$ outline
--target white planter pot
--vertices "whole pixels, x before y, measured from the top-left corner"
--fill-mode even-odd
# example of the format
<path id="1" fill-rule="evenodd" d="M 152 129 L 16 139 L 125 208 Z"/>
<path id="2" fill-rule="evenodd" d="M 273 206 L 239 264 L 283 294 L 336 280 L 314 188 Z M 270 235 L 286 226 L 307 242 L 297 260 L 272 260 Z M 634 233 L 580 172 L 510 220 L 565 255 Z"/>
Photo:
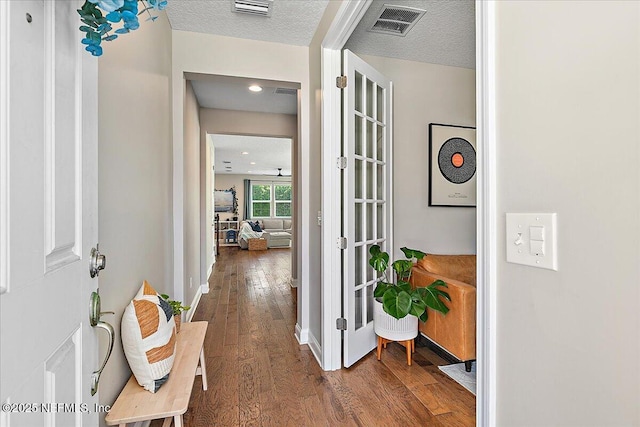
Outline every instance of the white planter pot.
<path id="1" fill-rule="evenodd" d="M 383 338 L 394 341 L 405 341 L 413 339 L 417 336 L 418 330 L 418 318 L 410 314 L 401 319 L 397 319 L 388 314 L 384 311 L 382 303 L 375 301 L 374 304 L 374 330 L 377 335 Z"/>

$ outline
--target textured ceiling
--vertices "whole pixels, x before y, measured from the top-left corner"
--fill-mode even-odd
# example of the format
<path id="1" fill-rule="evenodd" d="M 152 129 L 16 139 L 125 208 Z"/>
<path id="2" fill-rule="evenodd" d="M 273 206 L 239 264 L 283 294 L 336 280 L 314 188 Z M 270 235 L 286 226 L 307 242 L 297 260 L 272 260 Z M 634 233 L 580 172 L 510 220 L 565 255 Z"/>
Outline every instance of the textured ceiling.
<path id="1" fill-rule="evenodd" d="M 247 89 L 251 82 L 249 79 L 245 83 L 239 82 L 232 82 L 194 80 L 192 83 L 199 105 L 204 108 L 210 108 L 245 111 L 286 114 L 297 114 L 297 96 L 286 94 L 274 94 L 277 85 L 263 86 L 262 92 L 252 92 Z"/>
<path id="2" fill-rule="evenodd" d="M 423 0 L 374 0 L 344 47 L 356 53 L 444 65 L 475 69 L 475 9 L 473 0 L 457 0 L 445 1 Z M 377 33 L 366 31 L 372 26 L 384 4 L 413 7 L 427 10 L 424 15 L 404 37 Z"/>
<path id="3" fill-rule="evenodd" d="M 259 40 L 302 46 L 309 45 L 327 5 L 328 0 L 274 0 L 271 17 L 264 17 L 232 12 L 232 0 L 174 0 L 169 2 L 166 10 L 173 30 L 180 30 L 214 34 L 239 38 Z"/>
<path id="4" fill-rule="evenodd" d="M 371 6 L 351 36 L 345 47 L 356 53 L 475 69 L 475 13 L 473 0 L 451 0 L 445 1 L 423 0 L 374 0 Z M 231 0 L 174 0 L 169 2 L 167 12 L 172 28 L 178 30 L 209 33 L 233 37 L 269 41 L 295 45 L 308 46 L 328 2 L 324 0 L 274 0 L 273 15 L 269 18 L 233 13 Z M 289 83 L 261 81 L 257 83 L 266 88 L 259 94 L 253 94 L 246 89 L 251 82 L 237 78 L 193 74 L 186 77 L 192 81 L 199 104 L 204 107 L 236 110 L 296 114 L 298 101 L 294 95 L 273 95 L 273 88 L 280 87 L 296 88 Z M 227 136 L 215 135 L 216 158 L 215 163 L 216 173 L 253 174 L 277 175 L 277 167 L 283 167 L 283 174 L 290 174 L 291 168 L 290 140 L 283 141 L 276 138 L 265 138 L 231 135 Z M 380 34 L 367 31 L 373 23 L 384 4 L 421 8 L 426 10 L 425 14 L 405 37 Z M 232 172 L 221 172 L 226 170 L 222 160 L 231 161 Z M 240 151 L 248 151 L 250 155 L 241 155 Z M 255 161 L 256 165 L 250 165 L 249 161 Z"/>
<path id="5" fill-rule="evenodd" d="M 215 134 L 212 137 L 215 151 L 214 165 L 216 174 L 238 174 L 274 176 L 278 174 L 277 168 L 282 168 L 282 175 L 291 175 L 291 139 L 284 138 Z M 242 154 L 243 150 L 249 154 Z M 252 166 L 251 162 L 256 162 Z M 226 161 L 231 163 L 223 163 Z"/>

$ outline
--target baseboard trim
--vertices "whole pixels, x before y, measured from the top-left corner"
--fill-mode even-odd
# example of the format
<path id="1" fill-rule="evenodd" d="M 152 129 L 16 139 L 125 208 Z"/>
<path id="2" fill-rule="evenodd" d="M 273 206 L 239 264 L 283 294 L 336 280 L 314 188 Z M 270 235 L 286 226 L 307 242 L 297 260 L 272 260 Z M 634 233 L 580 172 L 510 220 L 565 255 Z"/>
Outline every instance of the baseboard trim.
<path id="1" fill-rule="evenodd" d="M 194 315 L 200 300 L 203 293 L 203 290 L 201 285 L 200 287 L 198 287 L 197 291 L 190 305 L 190 309 L 187 312 L 186 318 L 186 322 L 190 322 L 192 319 Z"/>
<path id="2" fill-rule="evenodd" d="M 200 284 L 200 287 L 202 294 L 206 294 L 209 293 L 210 289 L 208 281 L 207 283 Z"/>
<path id="3" fill-rule="evenodd" d="M 322 359 L 322 350 L 321 345 L 316 338 L 312 333 L 309 333 L 308 345 L 311 350 L 319 365 L 319 366 L 323 366 Z"/>
<path id="4" fill-rule="evenodd" d="M 308 344 L 309 336 L 309 330 L 307 329 L 302 329 L 299 324 L 296 324 L 295 329 L 295 336 L 299 344 Z"/>
<path id="5" fill-rule="evenodd" d="M 437 355 L 445 360 L 450 363 L 459 363 L 463 362 L 444 348 L 423 333 L 419 332 L 416 344 L 419 346 L 423 346 L 428 348 L 433 351 Z"/>

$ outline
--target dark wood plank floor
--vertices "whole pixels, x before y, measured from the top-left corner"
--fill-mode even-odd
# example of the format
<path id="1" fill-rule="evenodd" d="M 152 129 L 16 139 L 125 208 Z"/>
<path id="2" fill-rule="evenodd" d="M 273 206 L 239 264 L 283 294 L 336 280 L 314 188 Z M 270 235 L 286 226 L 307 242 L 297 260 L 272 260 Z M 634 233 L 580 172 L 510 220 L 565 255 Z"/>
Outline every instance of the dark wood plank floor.
<path id="1" fill-rule="evenodd" d="M 209 391 L 202 392 L 200 376 L 196 378 L 189 409 L 184 418 L 186 427 L 235 426 L 393 426 L 408 425 L 449 426 L 475 426 L 475 397 L 440 371 L 436 366 L 448 363 L 425 347 L 416 348 L 413 366 L 407 367 L 404 348 L 395 343 L 389 344 L 379 363 L 373 351 L 351 368 L 332 372 L 322 371 L 308 346 L 298 344 L 293 335 L 296 319 L 296 292 L 290 288 L 290 250 L 247 251 L 234 248 L 222 248 L 210 284 L 210 292 L 202 297 L 193 320 L 205 320 L 209 322 L 205 345 Z M 160 426 L 161 422 L 156 421 L 151 425 Z"/>

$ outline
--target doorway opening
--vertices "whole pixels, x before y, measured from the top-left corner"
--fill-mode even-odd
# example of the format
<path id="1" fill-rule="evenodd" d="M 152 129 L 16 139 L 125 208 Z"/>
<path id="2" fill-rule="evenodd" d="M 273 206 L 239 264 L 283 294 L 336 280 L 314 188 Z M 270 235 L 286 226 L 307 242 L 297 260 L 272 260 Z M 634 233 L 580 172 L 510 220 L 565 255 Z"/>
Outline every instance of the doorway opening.
<path id="1" fill-rule="evenodd" d="M 201 293 L 207 293 L 214 263 L 225 261 L 217 256 L 219 244 L 240 248 L 242 243 L 241 228 L 247 220 L 259 220 L 271 227 L 270 219 L 282 222 L 282 230 L 270 230 L 270 244 L 280 247 L 286 246 L 291 253 L 291 285 L 295 287 L 300 276 L 299 213 L 300 163 L 299 91 L 300 85 L 296 83 L 228 76 L 185 73 L 186 80 L 185 115 L 185 150 L 188 150 L 189 121 L 195 122 L 190 126 L 198 129 L 199 175 L 198 208 L 199 222 L 199 273 Z M 263 189 L 269 184 L 268 200 L 253 200 L 251 190 Z M 216 195 L 230 198 L 231 204 L 216 203 Z M 198 111 L 194 120 L 188 117 L 189 104 Z"/>

